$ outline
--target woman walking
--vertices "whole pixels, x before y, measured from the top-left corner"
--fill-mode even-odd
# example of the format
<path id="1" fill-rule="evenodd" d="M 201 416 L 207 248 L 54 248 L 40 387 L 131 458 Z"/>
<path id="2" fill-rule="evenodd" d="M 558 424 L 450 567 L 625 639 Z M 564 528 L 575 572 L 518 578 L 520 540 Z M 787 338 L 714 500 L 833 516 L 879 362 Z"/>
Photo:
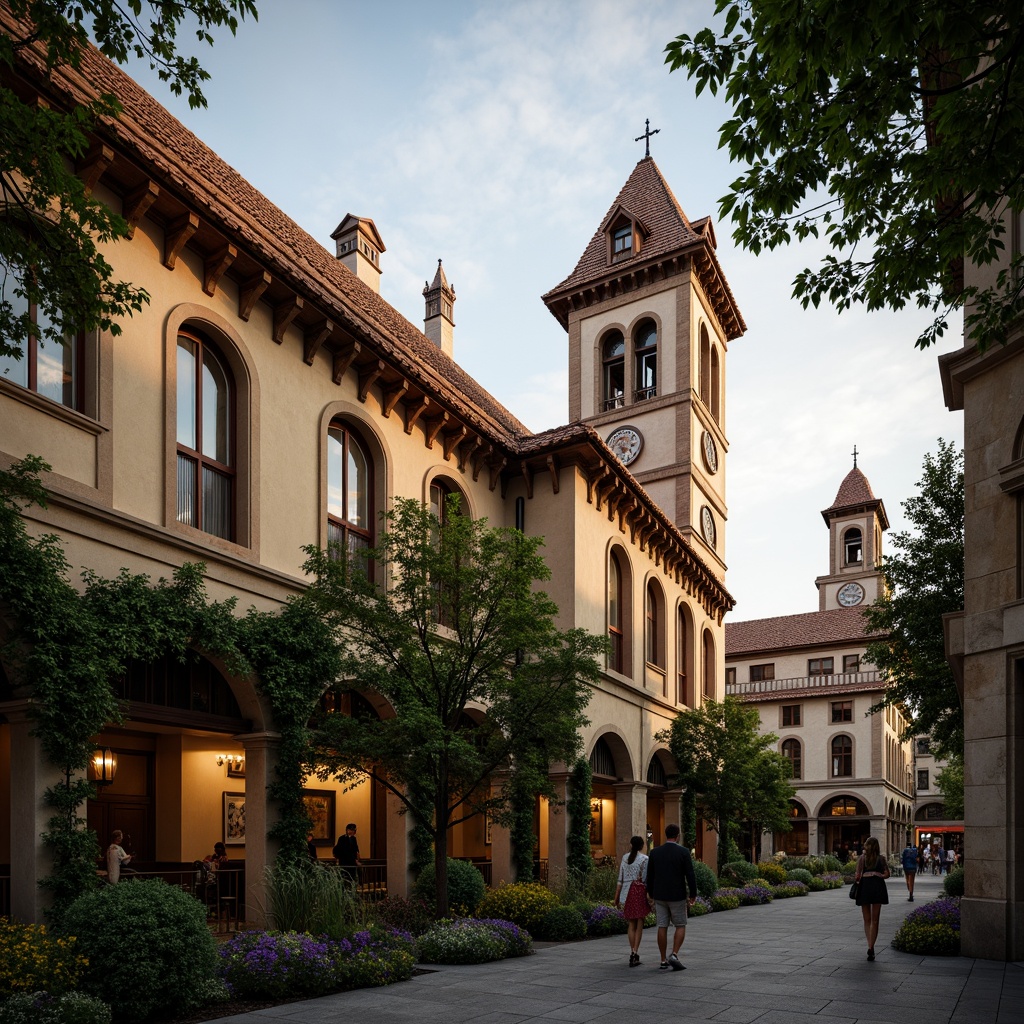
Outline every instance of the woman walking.
<path id="1" fill-rule="evenodd" d="M 640 965 L 639 947 L 643 931 L 643 922 L 650 909 L 646 888 L 646 882 L 648 859 L 647 855 L 640 852 L 646 844 L 641 836 L 633 836 L 630 841 L 631 850 L 628 854 L 624 854 L 621 860 L 614 900 L 615 907 L 619 908 L 621 903 L 624 916 L 628 923 L 627 935 L 630 947 L 629 966 L 634 967 Z"/>
<path id="2" fill-rule="evenodd" d="M 874 961 L 875 957 L 874 945 L 878 931 L 881 905 L 889 903 L 885 879 L 891 875 L 885 859 L 881 856 L 878 840 L 871 836 L 865 843 L 863 853 L 857 862 L 855 880 L 858 886 L 856 902 L 862 911 L 865 935 L 868 944 L 867 961 Z"/>

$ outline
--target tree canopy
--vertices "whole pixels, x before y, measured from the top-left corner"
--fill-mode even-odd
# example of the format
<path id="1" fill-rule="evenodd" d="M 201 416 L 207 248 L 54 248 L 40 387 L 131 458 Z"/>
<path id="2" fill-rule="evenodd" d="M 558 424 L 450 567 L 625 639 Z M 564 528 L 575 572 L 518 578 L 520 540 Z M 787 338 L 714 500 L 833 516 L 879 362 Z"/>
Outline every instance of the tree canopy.
<path id="1" fill-rule="evenodd" d="M 789 782 L 790 772 L 788 763 L 774 748 L 779 736 L 759 733 L 760 716 L 757 710 L 727 696 L 722 703 L 707 699 L 698 708 L 681 712 L 673 721 L 670 729 L 658 738 L 666 738 L 678 769 L 678 783 L 694 794 L 697 815 L 719 834 L 719 868 L 723 861 L 730 837 L 735 838 L 742 822 L 751 822 L 762 831 L 789 830 L 789 801 L 795 792 Z"/>
<path id="2" fill-rule="evenodd" d="M 133 56 L 147 61 L 175 95 L 186 94 L 192 107 L 206 106 L 201 84 L 210 77 L 195 57 L 179 53 L 178 29 L 192 27 L 199 42 L 213 44 L 212 29 L 225 26 L 234 34 L 241 18 L 257 16 L 255 0 L 177 0 L 173 3 L 137 0 L 78 0 L 73 5 L 55 0 L 5 0 L 16 22 L 5 19 L 0 29 L 0 182 L 4 202 L 0 204 L 0 356 L 22 357 L 29 338 L 60 340 L 67 335 L 98 328 L 116 335 L 121 332 L 119 320 L 149 301 L 145 290 L 118 279 L 99 246 L 128 236 L 126 221 L 87 191 L 73 168 L 87 153 L 90 132 L 104 119 L 116 117 L 121 109 L 115 97 L 104 94 L 91 103 L 64 110 L 39 102 L 14 85 L 9 74 L 23 50 L 30 49 L 44 59 L 47 70 L 63 66 L 77 68 L 91 37 L 103 54 L 122 64 Z"/>
<path id="3" fill-rule="evenodd" d="M 902 504 L 913 531 L 898 532 L 889 540 L 890 552 L 881 563 L 886 592 L 864 612 L 870 631 L 882 633 L 886 638 L 869 644 L 866 656 L 886 677 L 885 699 L 874 709 L 899 703 L 912 713 L 907 735 L 926 732 L 942 757 L 963 753 L 963 711 L 953 674 L 946 659 L 942 615 L 964 608 L 964 488 L 963 451 L 940 439 L 938 453 L 925 455 L 918 493 Z"/>
<path id="4" fill-rule="evenodd" d="M 391 708 L 386 717 L 323 713 L 317 721 L 311 767 L 322 779 L 332 776 L 356 786 L 369 775 L 396 795 L 433 840 L 438 915 L 447 914 L 446 867 L 448 829 L 485 810 L 497 822 L 511 824 L 511 786 L 491 787 L 496 772 L 526 778 L 534 793 L 552 793 L 546 771 L 553 760 L 571 764 L 578 752 L 589 688 L 600 672 L 596 658 L 605 640 L 581 630 L 559 630 L 554 622 L 558 607 L 535 584 L 551 575 L 538 550 L 542 541 L 459 514 L 458 497 L 450 496 L 441 522 L 419 501 L 399 498 L 384 518 L 385 528 L 368 558 L 311 549 L 307 569 L 314 577 L 308 596 L 344 640 L 342 676 L 348 689 L 382 696 Z"/>
<path id="5" fill-rule="evenodd" d="M 989 286 L 964 288 L 963 261 L 982 267 L 1001 257 L 1009 242 L 1004 207 L 1018 214 L 1024 206 L 1024 63 L 1024 12 L 1012 0 L 900 0 L 866 9 L 854 0 L 716 0 L 717 24 L 690 35 L 681 35 L 668 45 L 666 62 L 695 80 L 696 92 L 723 90 L 733 114 L 721 128 L 720 143 L 744 169 L 720 203 L 721 214 L 733 216 L 735 241 L 754 253 L 822 234 L 830 247 L 819 266 L 802 270 L 794 280 L 794 295 L 805 306 L 827 300 L 842 310 L 855 303 L 898 310 L 910 304 L 933 311 L 932 322 L 916 341 L 925 348 L 945 331 L 951 311 L 967 303 L 966 329 L 981 346 L 1005 339 L 1006 329 L 1024 313 L 1024 277 L 1020 252 Z"/>

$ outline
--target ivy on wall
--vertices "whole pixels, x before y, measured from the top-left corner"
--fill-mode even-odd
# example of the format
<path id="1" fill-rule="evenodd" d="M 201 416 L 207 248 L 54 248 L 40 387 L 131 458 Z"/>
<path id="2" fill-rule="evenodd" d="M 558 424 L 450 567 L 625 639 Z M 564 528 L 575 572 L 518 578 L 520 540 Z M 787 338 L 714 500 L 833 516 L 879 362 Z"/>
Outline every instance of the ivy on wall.
<path id="1" fill-rule="evenodd" d="M 574 764 L 570 774 L 567 807 L 569 818 L 569 829 L 567 837 L 567 870 L 569 881 L 582 889 L 593 866 L 590 840 L 591 814 L 592 772 L 589 762 L 581 757 Z"/>

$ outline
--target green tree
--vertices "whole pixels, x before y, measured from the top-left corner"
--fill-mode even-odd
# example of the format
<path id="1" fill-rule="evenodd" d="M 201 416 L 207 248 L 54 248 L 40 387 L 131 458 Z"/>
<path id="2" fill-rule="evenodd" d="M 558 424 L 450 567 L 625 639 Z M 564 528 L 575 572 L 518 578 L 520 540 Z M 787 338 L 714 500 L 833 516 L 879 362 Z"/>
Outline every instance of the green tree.
<path id="1" fill-rule="evenodd" d="M 105 55 L 122 64 L 132 56 L 148 61 L 175 94 L 186 93 L 193 108 L 206 105 L 201 86 L 209 77 L 196 60 L 178 51 L 178 28 L 192 27 L 199 41 L 212 44 L 214 27 L 227 27 L 234 35 L 240 18 L 256 15 L 255 0 L 176 0 L 172 3 L 104 0 L 6 0 L 12 16 L 4 14 L 0 26 L 0 182 L 5 202 L 0 205 L 0 355 L 22 356 L 28 338 L 41 337 L 57 341 L 77 331 L 99 328 L 116 335 L 122 331 L 117 321 L 149 301 L 145 290 L 119 280 L 98 246 L 127 237 L 127 222 L 88 192 L 73 167 L 87 153 L 90 133 L 103 121 L 117 117 L 121 107 L 111 94 L 67 109 L 37 103 L 12 84 L 9 73 L 27 55 L 44 62 L 47 70 L 78 67 L 91 37 Z"/>
<path id="2" fill-rule="evenodd" d="M 927 732 L 941 757 L 963 753 L 963 711 L 953 674 L 946 659 L 942 615 L 964 609 L 964 488 L 963 453 L 952 443 L 938 440 L 938 453 L 925 455 L 918 493 L 901 506 L 914 530 L 897 533 L 890 540 L 890 553 L 880 564 L 886 585 L 882 596 L 864 611 L 868 629 L 885 637 L 868 645 L 866 656 L 883 674 L 887 683 L 884 697 L 871 711 L 890 705 L 900 705 L 912 713 L 905 737 Z"/>
<path id="3" fill-rule="evenodd" d="M 982 347 L 1003 338 L 1024 310 L 1024 279 L 1021 254 L 988 287 L 963 288 L 963 264 L 984 266 L 1000 256 L 1007 242 L 1002 203 L 1017 213 L 1024 207 L 1024 64 L 1020 59 L 1024 30 L 1020 5 L 1012 0 L 898 0 L 868 10 L 854 0 L 716 0 L 717 25 L 670 42 L 665 62 L 696 80 L 696 92 L 723 90 L 732 115 L 720 129 L 721 144 L 744 169 L 720 203 L 722 216 L 732 215 L 736 242 L 755 253 L 820 234 L 830 246 L 820 265 L 797 274 L 793 293 L 805 306 L 827 299 L 840 310 L 861 302 L 869 309 L 900 309 L 911 303 L 934 312 L 933 321 L 916 342 L 924 348 L 945 331 L 951 311 L 971 300 L 965 326 Z"/>
<path id="4" fill-rule="evenodd" d="M 581 630 L 560 631 L 555 625 L 556 605 L 533 585 L 551 575 L 538 551 L 542 541 L 459 514 L 458 499 L 452 495 L 441 524 L 420 502 L 400 498 L 384 517 L 384 531 L 369 558 L 383 585 L 377 583 L 353 560 L 310 548 L 307 569 L 314 577 L 308 594 L 345 642 L 342 673 L 348 688 L 373 691 L 388 700 L 395 716 L 373 721 L 336 714 L 321 715 L 315 735 L 311 769 L 354 785 L 370 775 L 399 797 L 433 840 L 438 915 L 447 914 L 447 835 L 452 826 L 484 810 L 502 824 L 513 825 L 510 786 L 495 795 L 490 792 L 493 773 L 511 771 L 520 784 L 553 796 L 545 767 L 556 759 L 571 764 L 578 752 L 590 682 L 598 678 L 597 656 L 605 641 Z"/>
<path id="5" fill-rule="evenodd" d="M 759 734 L 759 712 L 727 696 L 722 703 L 706 699 L 699 708 L 682 712 L 674 720 L 669 730 L 658 737 L 667 741 L 678 766 L 678 782 L 694 795 L 697 815 L 719 834 L 719 870 L 722 866 L 730 836 L 734 836 L 740 822 L 751 821 L 762 831 L 789 830 L 789 801 L 793 794 L 788 763 L 773 749 L 779 737 L 774 734 Z"/>
<path id="6" fill-rule="evenodd" d="M 936 782 L 944 797 L 944 816 L 948 819 L 964 819 L 964 764 L 962 754 L 952 754 L 949 758 L 945 767 L 940 770 L 936 777 Z"/>

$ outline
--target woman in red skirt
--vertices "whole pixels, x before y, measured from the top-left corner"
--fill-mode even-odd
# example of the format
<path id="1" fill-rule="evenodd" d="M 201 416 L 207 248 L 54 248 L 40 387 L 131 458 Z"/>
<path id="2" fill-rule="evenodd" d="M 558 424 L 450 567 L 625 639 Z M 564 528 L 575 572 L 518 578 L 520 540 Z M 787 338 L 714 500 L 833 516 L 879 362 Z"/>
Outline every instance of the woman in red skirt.
<path id="1" fill-rule="evenodd" d="M 634 967 L 640 964 L 639 947 L 642 936 L 644 920 L 650 909 L 646 888 L 646 880 L 648 860 L 647 855 L 640 852 L 644 846 L 644 840 L 639 836 L 633 836 L 630 841 L 631 851 L 622 857 L 614 900 L 614 904 L 617 909 L 621 906 L 628 925 L 627 935 L 630 947 L 629 966 Z"/>

